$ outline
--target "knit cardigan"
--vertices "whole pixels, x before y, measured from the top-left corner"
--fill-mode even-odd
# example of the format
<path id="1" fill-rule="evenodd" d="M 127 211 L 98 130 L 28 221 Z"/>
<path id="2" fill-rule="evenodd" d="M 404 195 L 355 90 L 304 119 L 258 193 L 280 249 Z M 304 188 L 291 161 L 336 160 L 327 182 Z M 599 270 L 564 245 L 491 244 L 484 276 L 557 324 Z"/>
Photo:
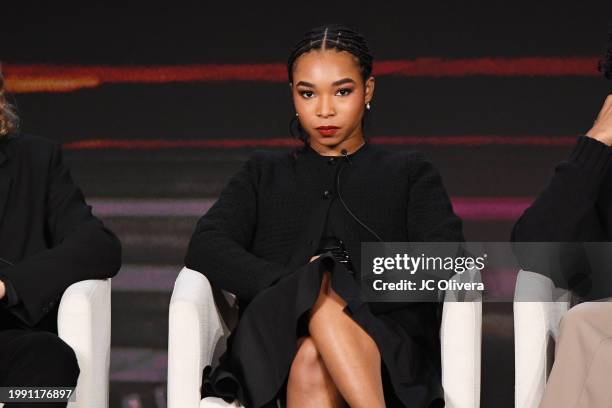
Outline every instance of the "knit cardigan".
<path id="1" fill-rule="evenodd" d="M 585 300 L 590 300 L 612 296 L 612 282 L 609 277 L 609 257 L 607 244 L 581 244 L 585 242 L 607 242 L 612 240 L 612 148 L 594 139 L 581 135 L 568 159 L 557 166 L 549 183 L 516 223 L 510 240 L 517 242 L 544 242 L 555 243 L 547 246 L 523 244 L 515 244 L 515 253 L 522 269 L 542 274 L 552 279 L 556 286 L 570 289 Z"/>
<path id="2" fill-rule="evenodd" d="M 511 239 L 515 241 L 532 242 L 560 242 L 605 241 L 612 239 L 612 148 L 590 137 L 580 136 L 568 159 L 558 164 L 548 184 L 514 226 Z"/>
<path id="3" fill-rule="evenodd" d="M 344 166 L 340 179 L 341 196 L 348 207 L 360 220 L 377 233 L 383 241 L 463 241 L 462 222 L 454 213 L 438 171 L 418 152 L 388 150 L 377 146 L 366 144 L 347 158 L 322 156 L 308 146 L 296 152 L 256 151 L 231 179 L 216 202 L 199 221 L 190 242 L 185 261 L 186 266 L 204 273 L 215 287 L 234 293 L 240 300 L 248 302 L 259 292 L 307 263 L 316 250 L 322 233 L 331 200 L 337 193 L 333 179 L 329 177 L 329 167 Z M 344 211 L 344 240 L 356 270 L 360 268 L 361 242 L 376 241 L 375 237 Z"/>

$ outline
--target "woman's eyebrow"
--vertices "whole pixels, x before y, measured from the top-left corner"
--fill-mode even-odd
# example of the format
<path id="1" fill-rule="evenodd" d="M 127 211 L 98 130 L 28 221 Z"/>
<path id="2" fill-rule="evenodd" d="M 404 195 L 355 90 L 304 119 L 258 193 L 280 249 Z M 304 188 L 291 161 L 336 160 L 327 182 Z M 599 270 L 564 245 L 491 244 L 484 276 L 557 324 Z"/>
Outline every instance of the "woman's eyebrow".
<path id="1" fill-rule="evenodd" d="M 311 83 L 304 81 L 300 81 L 295 85 L 298 86 L 304 86 L 308 87 L 315 88 L 315 85 Z"/>
<path id="2" fill-rule="evenodd" d="M 332 83 L 332 86 L 338 86 L 347 83 L 355 83 L 355 81 L 351 78 L 347 77 L 336 81 Z M 313 84 L 305 81 L 300 81 L 295 85 L 298 86 L 304 86 L 313 88 L 317 87 Z"/>
<path id="3" fill-rule="evenodd" d="M 352 79 L 348 77 L 346 78 L 344 78 L 337 81 L 333 82 L 332 86 L 336 86 L 341 85 L 347 83 L 354 83 L 356 82 Z"/>

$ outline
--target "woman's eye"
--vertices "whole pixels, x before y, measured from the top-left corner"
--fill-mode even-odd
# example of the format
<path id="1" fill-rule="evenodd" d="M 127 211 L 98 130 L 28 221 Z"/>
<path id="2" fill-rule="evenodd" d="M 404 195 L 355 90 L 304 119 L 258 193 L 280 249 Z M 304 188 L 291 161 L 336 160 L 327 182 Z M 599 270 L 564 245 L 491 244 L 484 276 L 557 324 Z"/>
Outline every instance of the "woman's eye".
<path id="1" fill-rule="evenodd" d="M 339 89 L 337 92 L 337 94 L 340 94 L 340 96 L 345 96 L 349 95 L 352 91 L 352 89 L 344 88 L 343 89 Z"/>
<path id="2" fill-rule="evenodd" d="M 303 97 L 308 99 L 312 97 L 313 96 L 313 92 L 311 91 L 301 91 L 300 94 Z"/>

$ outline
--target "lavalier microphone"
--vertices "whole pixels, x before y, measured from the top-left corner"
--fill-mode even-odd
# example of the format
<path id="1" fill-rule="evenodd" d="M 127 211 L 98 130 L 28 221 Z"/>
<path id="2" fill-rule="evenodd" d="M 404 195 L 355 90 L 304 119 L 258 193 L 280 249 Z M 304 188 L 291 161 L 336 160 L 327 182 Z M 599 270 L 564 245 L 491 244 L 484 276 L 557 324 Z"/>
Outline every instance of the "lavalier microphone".
<path id="1" fill-rule="evenodd" d="M 373 235 L 379 242 L 383 242 L 379 235 L 357 217 L 350 209 L 344 201 L 341 194 L 340 183 L 340 176 L 344 167 L 341 167 L 336 175 L 336 189 L 339 200 L 342 205 L 352 218 L 365 229 Z M 350 166 L 351 162 L 348 155 L 347 150 L 342 148 L 341 153 L 343 157 Z"/>

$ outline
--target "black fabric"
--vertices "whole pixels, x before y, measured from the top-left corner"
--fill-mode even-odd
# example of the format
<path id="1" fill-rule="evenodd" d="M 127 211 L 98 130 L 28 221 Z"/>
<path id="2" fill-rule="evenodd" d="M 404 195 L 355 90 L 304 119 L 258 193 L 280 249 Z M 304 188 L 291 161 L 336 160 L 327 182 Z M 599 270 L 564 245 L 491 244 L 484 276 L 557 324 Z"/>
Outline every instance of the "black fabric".
<path id="1" fill-rule="evenodd" d="M 0 257 L 15 265 L 1 268 L 1 273 L 14 289 L 18 301 L 14 306 L 0 308 L 0 329 L 20 327 L 32 327 L 53 332 L 57 330 L 57 309 L 62 295 L 66 288 L 76 282 L 89 279 L 102 279 L 114 276 L 119 269 L 121 261 L 121 249 L 119 241 L 91 212 L 91 207 L 86 204 L 81 190 L 76 186 L 63 162 L 59 145 L 44 138 L 22 135 L 0 139 Z"/>
<path id="2" fill-rule="evenodd" d="M 612 296 L 612 286 L 608 283 L 609 262 L 600 262 L 596 259 L 606 255 L 598 252 L 597 246 L 583 244 L 590 242 L 607 242 L 612 240 L 612 148 L 590 137 L 580 136 L 568 159 L 557 166 L 549 183 L 515 224 L 511 238 L 512 242 L 545 242 L 560 243 L 544 250 L 542 246 L 515 245 L 515 253 L 522 269 L 542 274 L 552 279 L 557 286 L 574 290 L 578 295 L 591 296 L 596 298 Z M 598 263 L 603 264 L 603 268 L 593 267 Z"/>
<path id="3" fill-rule="evenodd" d="M 348 303 L 345 311 L 373 338 L 381 354 L 384 395 L 388 407 L 443 407 L 443 392 L 440 382 L 439 353 L 430 342 L 439 345 L 432 335 L 412 336 L 392 317 L 375 316 L 367 305 L 360 300 L 359 284 L 343 264 L 336 262 L 331 253 L 325 253 L 318 259 L 296 271 L 260 293 L 246 309 L 237 328 L 233 331 L 228 341 L 228 349 L 214 370 L 208 365 L 203 372 L 203 396 L 220 396 L 229 401 L 236 397 L 246 407 L 258 407 L 275 406 L 276 397 L 283 399 L 290 366 L 297 351 L 297 339 L 306 334 L 307 315 L 318 297 L 324 271 L 331 271 L 331 287 Z M 435 322 L 436 304 L 412 303 L 403 310 L 414 314 L 418 324 Z"/>
<path id="4" fill-rule="evenodd" d="M 186 259 L 186 265 L 205 274 L 213 286 L 237 294 L 241 310 L 240 322 L 228 340 L 228 348 L 216 368 L 208 367 L 204 370 L 203 394 L 239 399 L 246 407 L 274 406 L 275 397 L 281 397 L 290 365 L 296 352 L 297 339 L 304 326 L 304 315 L 313 305 L 318 295 L 324 270 L 332 271 L 332 287 L 347 303 L 346 311 L 377 343 L 384 363 L 385 397 L 391 406 L 427 407 L 444 405 L 441 385 L 438 304 L 421 304 L 363 303 L 359 291 L 360 242 L 376 241 L 372 234 L 358 224 L 335 199 L 335 166 L 344 166 L 341 176 L 342 197 L 353 213 L 385 241 L 463 241 L 461 221 L 454 213 L 437 171 L 419 153 L 390 151 L 366 144 L 347 159 L 338 159 L 333 163 L 310 148 L 295 157 L 287 153 L 257 152 L 231 180 L 216 203 L 200 220 L 192 237 Z M 345 242 L 356 273 L 352 273 L 329 253 L 310 263 L 323 235 L 331 233 Z"/>
<path id="5" fill-rule="evenodd" d="M 74 351 L 55 334 L 44 331 L 25 329 L 0 330 L 0 387 L 21 387 L 25 386 L 38 387 L 75 387 L 80 372 Z M 21 402 L 19 403 L 5 403 L 5 408 L 54 408 L 65 407 L 67 403 L 50 403 L 34 402 L 27 403 Z"/>
<path id="6" fill-rule="evenodd" d="M 184 261 L 188 267 L 203 272 L 215 286 L 235 293 L 243 306 L 262 290 L 307 263 L 317 247 L 324 228 L 325 218 L 331 201 L 324 191 L 334 192 L 334 187 L 330 180 L 327 159 L 309 148 L 295 159 L 286 152 L 257 151 L 237 174 L 232 177 L 217 201 L 198 222 Z M 355 215 L 378 234 L 385 241 L 463 241 L 461 220 L 453 213 L 452 206 L 436 169 L 417 152 L 393 151 L 367 144 L 351 156 L 351 163 L 342 174 L 341 181 L 343 199 Z M 375 237 L 342 211 L 341 216 L 344 239 L 356 269 L 360 271 L 360 258 L 361 242 L 375 241 Z M 383 305 L 375 311 L 385 311 Z"/>
<path id="7" fill-rule="evenodd" d="M 580 136 L 568 160 L 558 164 L 549 183 L 515 224 L 512 233 L 511 241 L 530 242 L 568 242 L 583 241 L 598 242 L 612 239 L 612 148 L 594 139 L 584 136 Z"/>
<path id="8" fill-rule="evenodd" d="M 336 261 L 344 263 L 352 270 L 354 270 L 350 257 L 345 244 L 345 239 L 344 219 L 343 214 L 345 210 L 341 205 L 338 193 L 331 190 L 327 190 L 329 194 L 330 205 L 325 217 L 324 228 L 317 247 L 313 255 L 318 255 L 330 251 L 336 260 Z M 346 159 L 341 156 L 336 157 L 332 156 L 327 158 L 327 163 L 329 167 L 326 177 L 328 185 L 333 186 L 336 191 L 338 178 L 347 163 L 342 161 L 350 160 L 350 156 Z"/>

